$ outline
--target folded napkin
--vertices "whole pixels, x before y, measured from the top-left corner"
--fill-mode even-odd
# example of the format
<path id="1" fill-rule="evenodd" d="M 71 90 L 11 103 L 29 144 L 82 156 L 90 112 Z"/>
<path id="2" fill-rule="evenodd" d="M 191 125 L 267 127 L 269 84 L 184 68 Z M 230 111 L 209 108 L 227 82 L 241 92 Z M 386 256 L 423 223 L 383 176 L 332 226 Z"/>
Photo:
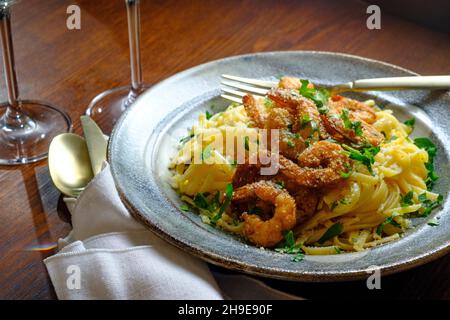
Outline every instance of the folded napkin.
<path id="1" fill-rule="evenodd" d="M 89 184 L 78 199 L 69 198 L 65 200 L 72 215 L 73 229 L 67 237 L 58 241 L 59 252 L 44 261 L 57 295 L 58 299 L 181 299 L 185 300 L 196 299 L 298 299 L 300 298 L 276 290 L 253 278 L 239 274 L 223 274 L 218 272 L 212 273 L 204 262 L 163 241 L 131 217 L 119 198 L 110 171 L 109 165 L 105 162 L 104 169 Z"/>

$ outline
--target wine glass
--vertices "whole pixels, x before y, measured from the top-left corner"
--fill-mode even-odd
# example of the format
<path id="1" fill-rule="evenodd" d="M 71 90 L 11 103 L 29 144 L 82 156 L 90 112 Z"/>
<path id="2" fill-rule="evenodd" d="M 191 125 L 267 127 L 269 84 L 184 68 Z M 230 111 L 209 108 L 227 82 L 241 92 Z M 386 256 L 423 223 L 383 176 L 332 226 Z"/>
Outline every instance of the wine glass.
<path id="1" fill-rule="evenodd" d="M 109 134 L 120 116 L 136 99 L 149 86 L 144 84 L 142 78 L 142 70 L 140 56 L 140 0 L 125 0 L 127 11 L 128 29 L 130 53 L 131 79 L 131 86 L 125 86 L 111 89 L 101 93 L 94 98 L 89 105 L 86 111 L 86 115 L 90 116 L 101 128 L 105 134 Z"/>
<path id="2" fill-rule="evenodd" d="M 0 165 L 13 165 L 31 163 L 46 158 L 48 153 L 50 143 L 55 136 L 62 133 L 70 131 L 72 127 L 71 120 L 67 114 L 48 103 L 34 100 L 25 100 L 19 99 L 18 87 L 15 70 L 13 44 L 11 30 L 11 17 L 10 10 L 15 0 L 0 0 L 0 33 L 2 45 L 3 61 L 7 92 L 7 102 L 0 104 Z"/>

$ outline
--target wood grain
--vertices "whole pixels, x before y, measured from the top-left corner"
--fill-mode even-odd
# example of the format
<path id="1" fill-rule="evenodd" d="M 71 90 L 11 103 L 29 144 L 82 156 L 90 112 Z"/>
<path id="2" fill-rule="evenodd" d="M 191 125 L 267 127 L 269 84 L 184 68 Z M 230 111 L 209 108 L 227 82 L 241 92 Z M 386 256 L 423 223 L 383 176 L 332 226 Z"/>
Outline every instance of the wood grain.
<path id="1" fill-rule="evenodd" d="M 366 3 L 351 0 L 339 1 L 250 0 L 236 1 L 211 0 L 207 1 L 142 0 L 142 51 L 144 78 L 148 83 L 155 83 L 181 70 L 215 59 L 238 54 L 261 51 L 290 50 L 319 50 L 345 52 L 393 63 L 423 74 L 450 74 L 450 36 L 383 13 L 381 30 L 366 30 Z M 90 100 L 101 91 L 129 83 L 128 44 L 125 5 L 123 0 L 79 0 L 29 0 L 19 2 L 14 9 L 12 22 L 20 96 L 50 101 L 67 111 L 74 121 L 75 132 L 80 133 L 79 116 L 83 114 Z M 18 167 L 0 167 L 0 299 L 53 299 L 55 295 L 42 260 L 53 251 L 35 252 L 30 248 L 53 244 L 68 233 L 70 226 L 57 211 L 59 194 L 50 183 L 46 162 Z M 308 297 L 332 297 L 359 298 L 364 297 L 437 298 L 450 299 L 450 257 L 445 257 L 427 265 L 404 273 L 383 278 L 382 291 L 368 291 L 364 282 L 332 284 L 304 284 L 270 281 L 271 285 Z M 66 27 L 66 7 L 74 2 L 81 7 L 81 30 L 70 31 Z M 5 82 L 1 81 L 0 100 L 6 100 Z"/>

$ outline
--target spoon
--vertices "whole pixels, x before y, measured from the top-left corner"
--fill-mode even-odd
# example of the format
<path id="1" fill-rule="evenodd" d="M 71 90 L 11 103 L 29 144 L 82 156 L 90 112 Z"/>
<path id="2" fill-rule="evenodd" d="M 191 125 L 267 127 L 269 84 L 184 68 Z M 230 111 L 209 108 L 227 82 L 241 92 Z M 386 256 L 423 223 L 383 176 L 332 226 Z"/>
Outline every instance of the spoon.
<path id="1" fill-rule="evenodd" d="M 84 189 L 87 184 L 91 181 L 94 176 L 91 166 L 87 145 L 84 139 L 76 134 L 68 133 L 58 135 L 52 141 L 49 148 L 48 159 L 50 175 L 56 188 L 64 194 L 71 197 L 77 197 Z"/>

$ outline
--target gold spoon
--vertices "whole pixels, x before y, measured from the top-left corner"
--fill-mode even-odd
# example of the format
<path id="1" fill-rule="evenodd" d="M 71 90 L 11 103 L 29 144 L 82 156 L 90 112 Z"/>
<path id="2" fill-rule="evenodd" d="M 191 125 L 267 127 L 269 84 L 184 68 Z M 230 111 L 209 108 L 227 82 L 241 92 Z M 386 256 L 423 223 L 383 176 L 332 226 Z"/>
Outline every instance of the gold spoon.
<path id="1" fill-rule="evenodd" d="M 87 147 L 85 140 L 81 137 L 75 134 L 69 133 L 65 133 L 59 135 L 52 140 L 49 148 L 48 159 L 50 175 L 57 189 L 67 196 L 76 197 L 83 191 L 85 187 L 94 177 Z"/>

